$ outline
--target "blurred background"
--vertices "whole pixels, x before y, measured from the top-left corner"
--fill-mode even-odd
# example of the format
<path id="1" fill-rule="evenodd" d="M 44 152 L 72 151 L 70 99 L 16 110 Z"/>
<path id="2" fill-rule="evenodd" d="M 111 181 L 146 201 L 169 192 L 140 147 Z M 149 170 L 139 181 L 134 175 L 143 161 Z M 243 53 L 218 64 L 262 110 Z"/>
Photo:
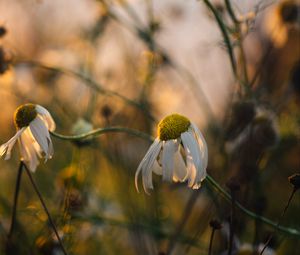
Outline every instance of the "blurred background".
<path id="1" fill-rule="evenodd" d="M 0 0 L 0 97 L 2 108 L 0 112 L 0 145 L 14 135 L 13 114 L 18 105 L 30 102 L 42 105 L 49 110 L 57 124 L 56 132 L 63 134 L 80 134 L 99 127 L 120 126 L 136 129 L 155 136 L 157 122 L 166 115 L 176 112 L 186 116 L 200 127 L 208 143 L 209 153 L 208 173 L 229 192 L 226 183 L 233 180 L 239 185 L 235 198 L 247 208 L 276 222 L 282 212 L 292 190 L 287 177 L 300 170 L 300 1 L 238 0 L 230 1 L 234 16 L 225 1 L 145 0 Z M 217 219 L 223 227 L 215 233 L 212 254 L 227 254 L 229 233 L 230 204 L 206 183 L 197 191 L 188 189 L 185 183 L 164 183 L 159 176 L 154 178 L 154 190 L 150 196 L 135 191 L 134 176 L 137 166 L 149 147 L 149 142 L 124 134 L 113 133 L 78 142 L 63 141 L 53 137 L 55 155 L 47 164 L 41 163 L 34 176 L 58 228 L 66 249 L 71 254 L 161 254 L 207 254 L 211 233 L 210 220 Z M 11 251 L 5 250 L 5 242 L 10 223 L 19 156 L 15 147 L 11 161 L 0 160 L 0 240 L 3 254 L 33 254 L 58 255 L 62 253 L 38 199 L 27 177 L 23 175 L 17 214 L 18 224 L 14 236 L 15 245 Z M 255 254 L 274 229 L 236 210 L 233 254 Z M 292 255 L 300 253 L 300 237 L 277 231 L 264 254 Z M 281 224 L 300 231 L 300 200 L 297 192 Z M 213 12 L 220 18 L 230 41 L 229 49 Z M 233 60 L 228 56 L 231 48 Z"/>

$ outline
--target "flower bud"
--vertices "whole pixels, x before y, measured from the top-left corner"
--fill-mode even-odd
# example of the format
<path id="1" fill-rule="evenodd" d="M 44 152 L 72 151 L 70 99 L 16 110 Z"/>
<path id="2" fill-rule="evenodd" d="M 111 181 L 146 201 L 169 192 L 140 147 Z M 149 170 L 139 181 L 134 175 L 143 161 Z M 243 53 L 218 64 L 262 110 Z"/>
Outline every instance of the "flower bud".
<path id="1" fill-rule="evenodd" d="M 294 174 L 289 177 L 288 178 L 289 182 L 293 185 L 295 189 L 299 189 L 300 187 L 300 175 L 299 173 L 295 173 L 297 174 Z"/>
<path id="2" fill-rule="evenodd" d="M 218 230 L 222 228 L 222 224 L 217 220 L 211 220 L 209 223 L 210 227 L 214 229 Z"/>
<path id="3" fill-rule="evenodd" d="M 237 137 L 244 129 L 253 119 L 255 115 L 255 107 L 253 102 L 247 101 L 245 102 L 237 102 L 233 104 L 232 108 L 232 112 L 230 118 L 229 123 L 225 131 L 225 135 L 227 140 L 231 140 Z"/>

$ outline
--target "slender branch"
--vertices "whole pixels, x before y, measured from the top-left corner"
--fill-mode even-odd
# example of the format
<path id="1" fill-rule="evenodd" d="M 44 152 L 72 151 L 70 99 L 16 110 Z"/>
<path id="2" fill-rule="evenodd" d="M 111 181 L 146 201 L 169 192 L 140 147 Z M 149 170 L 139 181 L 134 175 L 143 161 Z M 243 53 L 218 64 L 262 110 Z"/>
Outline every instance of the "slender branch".
<path id="1" fill-rule="evenodd" d="M 235 14 L 231 5 L 230 0 L 225 0 L 225 4 L 228 11 L 229 15 L 234 23 L 239 23 L 238 19 L 237 19 Z"/>
<path id="2" fill-rule="evenodd" d="M 102 128 L 96 129 L 92 131 L 78 135 L 70 136 L 59 134 L 60 133 L 51 132 L 52 135 L 57 138 L 63 140 L 68 140 L 73 141 L 80 140 L 84 139 L 88 137 L 92 137 L 94 138 L 106 133 L 115 132 L 126 133 L 134 136 L 139 137 L 150 142 L 154 142 L 154 138 L 147 134 L 137 130 L 128 128 L 120 127 L 108 127 L 106 128 Z M 252 218 L 260 221 L 266 224 L 275 228 L 284 233 L 300 237 L 300 231 L 293 228 L 289 228 L 278 225 L 274 222 L 269 219 L 262 216 L 258 215 L 242 206 L 240 203 L 236 202 L 234 205 L 247 215 Z M 231 203 L 232 199 L 230 194 L 219 185 L 211 176 L 207 175 L 206 180 L 207 184 L 215 188 L 227 201 Z"/>
<path id="3" fill-rule="evenodd" d="M 22 174 L 23 170 L 23 161 L 20 161 L 17 177 L 15 191 L 14 196 L 13 209 L 11 222 L 10 229 L 8 235 L 8 240 L 12 239 L 11 238 L 15 227 L 16 219 L 17 206 L 19 194 L 20 187 Z"/>
<path id="4" fill-rule="evenodd" d="M 233 49 L 229 35 L 227 31 L 226 25 L 223 22 L 218 12 L 215 8 L 210 2 L 209 0 L 203 0 L 206 5 L 212 12 L 215 18 L 220 29 L 225 42 L 230 59 L 231 64 L 235 77 L 237 77 L 237 67 Z"/>
<path id="5" fill-rule="evenodd" d="M 83 81 L 88 86 L 99 93 L 109 96 L 114 96 L 121 99 L 122 100 L 128 104 L 133 106 L 137 108 L 145 113 L 149 119 L 154 120 L 153 116 L 147 111 L 143 105 L 120 94 L 114 91 L 109 90 L 104 88 L 98 83 L 89 77 L 81 73 L 60 67 L 51 66 L 41 63 L 37 61 L 29 60 L 17 60 L 19 61 L 15 61 L 14 65 L 24 65 L 42 68 L 48 70 L 55 72 L 62 73 L 71 76 L 75 77 Z"/>
<path id="6" fill-rule="evenodd" d="M 56 228 L 54 221 L 53 221 L 48 209 L 40 192 L 31 174 L 29 169 L 27 167 L 25 163 L 24 165 L 25 169 L 28 176 L 34 189 L 37 194 L 44 209 L 48 217 L 48 219 L 51 225 L 56 236 L 60 246 L 64 254 L 65 255 L 67 255 L 67 253 L 65 249 L 61 239 Z"/>
<path id="7" fill-rule="evenodd" d="M 277 223 L 277 227 L 279 225 L 283 218 L 291 202 L 294 195 L 297 190 L 295 187 L 292 191 L 292 192 L 284 209 Z M 271 235 L 270 235 L 268 239 L 264 245 L 263 249 L 261 250 L 260 255 L 262 255 L 276 232 L 276 228 Z"/>
<path id="8" fill-rule="evenodd" d="M 212 230 L 210 238 L 209 246 L 208 255 L 211 255 L 212 253 L 212 248 L 213 244 L 214 234 L 216 229 L 214 228 L 212 228 Z"/>
<path id="9" fill-rule="evenodd" d="M 277 224 L 269 219 L 264 217 L 260 215 L 258 215 L 251 211 L 245 208 L 244 206 L 237 202 L 235 202 L 235 206 L 238 208 L 247 215 L 252 218 L 260 221 L 282 232 L 299 237 L 300 237 L 300 231 L 296 229 L 292 228 L 283 227 L 283 226 Z M 227 201 L 231 202 L 232 199 L 229 193 L 222 188 L 211 176 L 207 175 L 206 179 L 205 180 L 208 184 L 215 188 Z"/>
<path id="10" fill-rule="evenodd" d="M 127 134 L 142 138 L 143 139 L 152 142 L 153 140 L 152 136 L 149 135 L 143 132 L 133 129 L 122 127 L 107 127 L 103 128 L 99 128 L 86 133 L 81 134 L 77 135 L 63 135 L 55 132 L 51 132 L 51 135 L 62 140 L 66 140 L 73 141 L 85 139 L 91 137 L 97 137 L 103 134 L 108 133 L 127 133 Z"/>
<path id="11" fill-rule="evenodd" d="M 230 224 L 229 242 L 228 251 L 228 255 L 231 255 L 232 253 L 233 244 L 234 234 L 234 230 L 235 226 L 234 222 L 235 218 L 235 200 L 236 202 L 235 196 L 235 192 L 233 191 L 231 191 L 231 207 Z"/>
<path id="12" fill-rule="evenodd" d="M 228 12 L 235 26 L 235 29 L 238 35 L 238 44 L 240 49 L 241 63 L 242 61 L 243 71 L 245 89 L 249 92 L 249 81 L 247 67 L 247 61 L 245 52 L 243 44 L 243 37 L 241 29 L 240 22 L 236 16 L 231 4 L 230 0 L 225 0 L 225 4 Z"/>
<path id="13" fill-rule="evenodd" d="M 174 249 L 179 236 L 183 229 L 185 225 L 188 220 L 190 215 L 192 212 L 194 205 L 197 200 L 199 194 L 197 193 L 199 192 L 193 192 L 190 196 L 188 201 L 186 205 L 180 221 L 174 233 L 171 237 L 168 245 L 166 255 L 171 255 Z"/>

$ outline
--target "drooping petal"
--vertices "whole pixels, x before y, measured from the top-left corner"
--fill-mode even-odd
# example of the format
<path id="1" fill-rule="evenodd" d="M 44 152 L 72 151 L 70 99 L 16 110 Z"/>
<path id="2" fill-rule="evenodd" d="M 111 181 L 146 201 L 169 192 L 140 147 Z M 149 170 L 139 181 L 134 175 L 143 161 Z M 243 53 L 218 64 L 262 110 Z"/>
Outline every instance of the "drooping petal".
<path id="1" fill-rule="evenodd" d="M 155 145 L 152 149 L 151 153 L 149 155 L 148 159 L 145 163 L 144 167 L 142 171 L 142 174 L 143 186 L 146 193 L 149 194 L 148 188 L 149 189 L 153 189 L 152 176 L 152 167 L 157 158 L 157 157 L 159 154 L 162 146 L 162 142 L 157 143 L 159 144 L 155 144 Z"/>
<path id="2" fill-rule="evenodd" d="M 36 105 L 36 110 L 37 112 L 44 122 L 48 130 L 53 131 L 55 130 L 56 126 L 54 121 L 51 115 L 48 111 L 48 110 L 43 107 L 39 105 Z"/>
<path id="3" fill-rule="evenodd" d="M 30 130 L 33 136 L 37 142 L 40 146 L 42 150 L 45 154 L 45 160 L 46 160 L 52 157 L 50 145 L 51 147 L 52 145 L 52 144 L 50 136 L 47 128 L 44 123 L 40 118 L 41 117 L 36 117 L 30 124 Z M 52 147 L 52 151 L 53 153 L 53 149 Z"/>
<path id="4" fill-rule="evenodd" d="M 5 153 L 5 160 L 6 160 L 10 159 L 11 155 L 11 151 L 14 145 L 17 140 L 25 130 L 27 128 L 25 127 L 24 127 L 17 131 L 17 132 L 9 141 L 5 143 L 0 146 L 0 157 L 2 157 Z"/>
<path id="5" fill-rule="evenodd" d="M 149 166 L 149 161 L 150 157 L 154 150 L 156 151 L 159 144 L 159 150 L 157 154 L 157 156 L 159 152 L 161 147 L 161 143 L 159 139 L 157 137 L 154 142 L 152 144 L 144 157 L 140 163 L 135 174 L 135 184 L 137 191 L 139 191 L 138 184 L 138 177 L 140 173 L 144 168 Z"/>
<path id="6" fill-rule="evenodd" d="M 202 161 L 202 165 L 203 169 L 206 169 L 208 164 L 208 149 L 206 141 L 204 137 L 196 125 L 192 123 L 191 125 L 196 135 L 198 143 L 200 147 Z"/>
<path id="7" fill-rule="evenodd" d="M 173 180 L 177 182 L 178 181 L 182 182 L 186 180 L 187 176 L 187 166 L 186 166 L 182 156 L 180 152 L 178 150 L 175 154 L 174 160 L 175 164 L 174 165 L 174 169 Z"/>
<path id="8" fill-rule="evenodd" d="M 32 136 L 32 135 L 29 129 L 27 129 L 21 136 L 19 140 L 21 158 L 32 172 L 35 172 L 36 169 L 39 164 L 39 162 L 38 157 L 42 157 L 41 152 L 42 152 L 40 147 Z"/>
<path id="9" fill-rule="evenodd" d="M 201 155 L 200 149 L 192 130 L 190 128 L 188 131 L 181 134 L 181 138 L 184 146 L 187 157 L 187 162 L 189 178 L 189 185 L 190 187 L 194 187 L 194 185 L 200 182 L 202 178 L 204 173 L 204 169 L 202 168 Z"/>
<path id="10" fill-rule="evenodd" d="M 157 160 L 156 160 L 153 165 L 152 170 L 155 174 L 160 175 L 162 175 L 162 168 L 158 162 Z M 159 158 L 159 155 L 158 156 Z"/>
<path id="11" fill-rule="evenodd" d="M 173 177 L 174 164 L 174 160 L 175 152 L 176 152 L 178 148 L 177 141 L 175 140 L 168 140 L 164 142 L 162 152 L 162 167 L 163 169 L 162 178 L 164 181 L 168 181 L 171 182 Z"/>

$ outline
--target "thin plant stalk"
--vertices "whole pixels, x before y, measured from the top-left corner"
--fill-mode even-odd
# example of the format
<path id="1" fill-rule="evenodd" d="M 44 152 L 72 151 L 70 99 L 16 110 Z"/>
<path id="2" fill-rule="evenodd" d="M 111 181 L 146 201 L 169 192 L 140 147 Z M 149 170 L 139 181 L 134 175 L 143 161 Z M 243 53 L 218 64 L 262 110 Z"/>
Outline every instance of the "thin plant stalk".
<path id="1" fill-rule="evenodd" d="M 67 253 L 65 249 L 61 239 L 59 235 L 56 227 L 54 221 L 53 221 L 48 209 L 40 192 L 31 174 L 29 169 L 27 167 L 25 163 L 24 166 L 27 174 L 34 189 L 37 194 L 45 212 L 46 212 L 49 221 L 55 234 L 60 246 L 62 251 L 63 251 L 64 255 L 67 255 Z"/>
<path id="2" fill-rule="evenodd" d="M 297 188 L 294 188 L 291 193 L 287 203 L 277 223 L 277 225 L 278 227 L 284 217 L 285 214 L 291 202 L 293 197 L 297 190 Z M 261 250 L 260 255 L 263 255 L 264 252 L 276 232 L 277 228 L 275 228 L 273 232 L 273 234 L 272 232 L 264 245 L 263 249 Z"/>
<path id="3" fill-rule="evenodd" d="M 148 134 L 137 130 L 123 127 L 107 127 L 105 128 L 101 128 L 93 130 L 89 132 L 78 135 L 71 136 L 59 134 L 60 133 L 51 132 L 51 135 L 59 139 L 63 140 L 76 141 L 84 139 L 90 137 L 95 138 L 101 135 L 112 132 L 126 133 L 140 138 L 145 140 L 149 142 L 153 142 L 154 138 Z M 285 227 L 277 224 L 271 220 L 255 213 L 247 209 L 242 205 L 238 202 L 236 202 L 235 205 L 238 208 L 245 214 L 250 217 L 254 219 L 264 223 L 277 229 L 284 233 L 300 237 L 300 231 L 296 229 L 292 228 Z M 219 192 L 223 197 L 227 201 L 231 202 L 231 195 L 224 189 L 209 175 L 206 176 L 205 182 Z"/>
<path id="4" fill-rule="evenodd" d="M 171 255 L 176 245 L 177 240 L 179 235 L 182 231 L 191 213 L 195 203 L 197 200 L 199 194 L 197 193 L 199 192 L 193 192 L 190 196 L 188 201 L 186 205 L 180 221 L 173 235 L 170 239 L 167 249 L 166 255 Z"/>
<path id="5" fill-rule="evenodd" d="M 12 237 L 16 222 L 17 209 L 17 205 L 18 201 L 20 187 L 22 174 L 23 170 L 23 165 L 24 165 L 23 161 L 20 161 L 17 177 L 15 190 L 14 197 L 13 207 L 11 223 L 10 228 L 8 235 L 8 240 L 12 239 L 10 238 Z"/>
<path id="6" fill-rule="evenodd" d="M 230 60 L 233 72 L 235 77 L 237 77 L 237 67 L 233 49 L 231 41 L 225 24 L 224 23 L 218 12 L 209 0 L 204 0 L 205 5 L 210 9 L 213 14 L 218 25 L 220 29 L 226 45 Z"/>
<path id="7" fill-rule="evenodd" d="M 229 242 L 228 251 L 228 255 L 231 255 L 232 253 L 233 244 L 234 234 L 234 227 L 235 211 L 235 191 L 232 191 L 231 194 L 231 211 L 230 220 L 229 237 Z"/>
<path id="8" fill-rule="evenodd" d="M 215 230 L 217 229 L 213 228 L 212 229 L 212 230 L 210 238 L 209 246 L 208 255 L 212 255 L 213 240 L 214 238 Z"/>

